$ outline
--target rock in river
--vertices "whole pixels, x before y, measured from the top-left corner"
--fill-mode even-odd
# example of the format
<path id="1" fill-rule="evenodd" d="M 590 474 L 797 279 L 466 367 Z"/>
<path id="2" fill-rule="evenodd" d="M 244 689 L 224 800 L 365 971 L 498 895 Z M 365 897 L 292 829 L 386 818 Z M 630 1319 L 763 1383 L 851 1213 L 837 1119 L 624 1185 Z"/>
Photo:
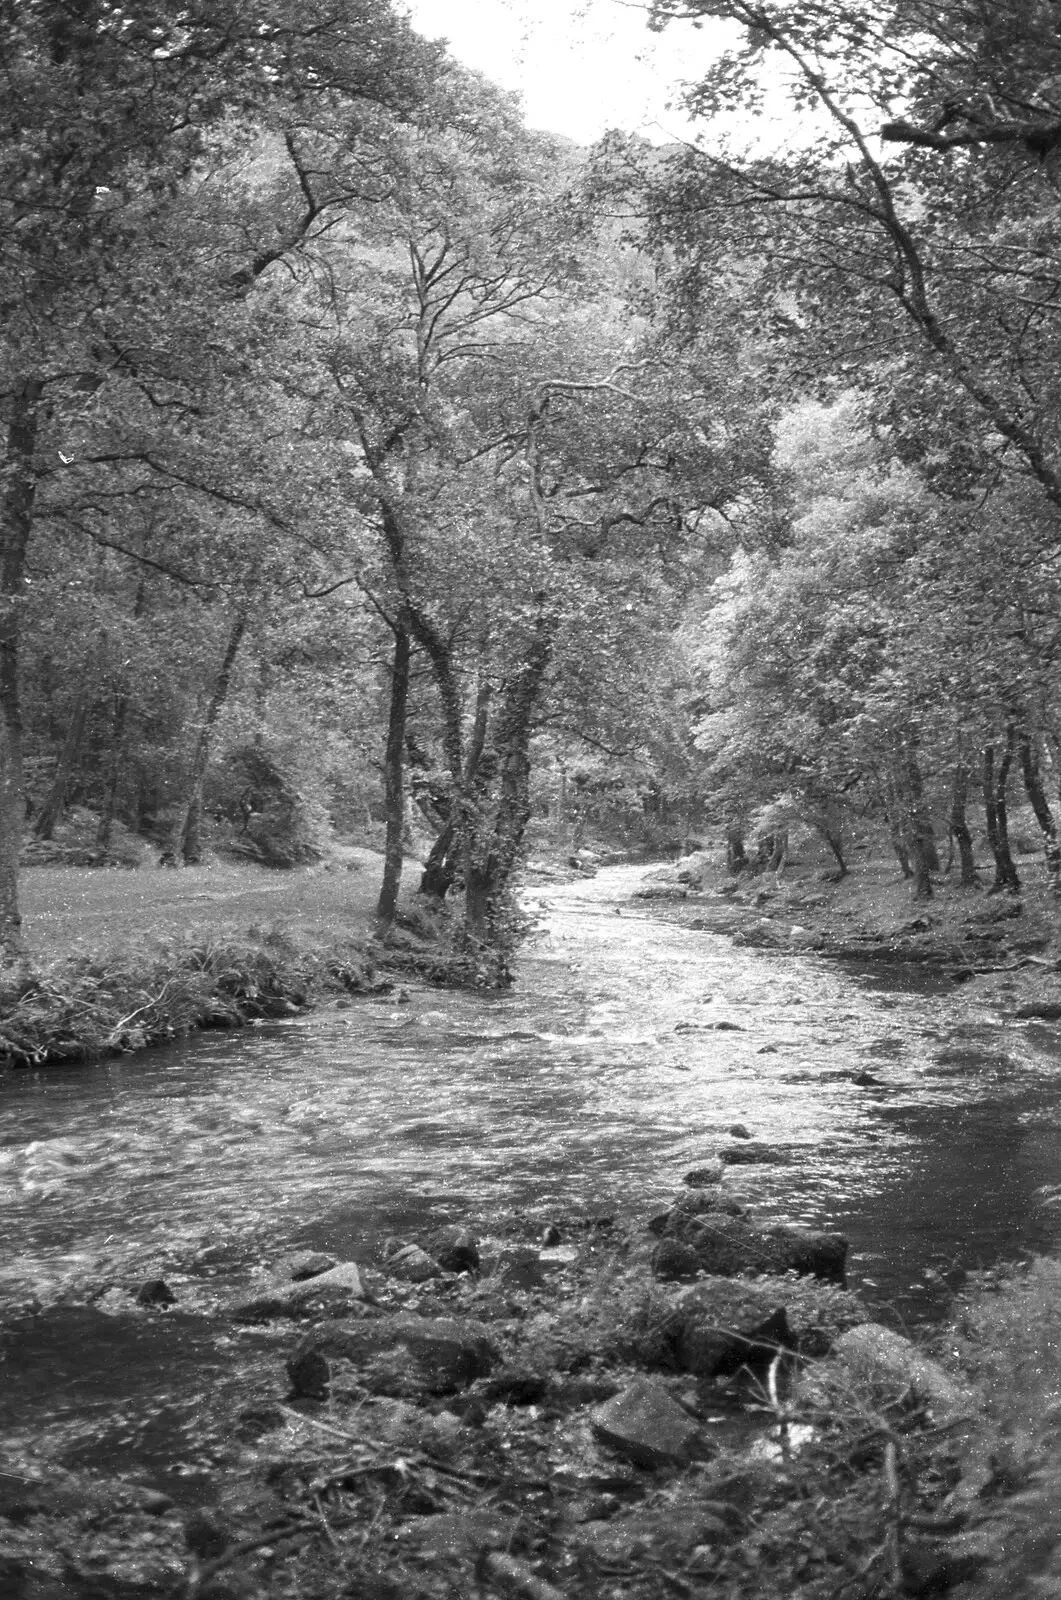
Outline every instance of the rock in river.
<path id="1" fill-rule="evenodd" d="M 323 1322 L 311 1331 L 296 1350 L 293 1360 L 300 1360 L 312 1351 L 321 1356 L 346 1359 L 359 1368 L 359 1377 L 373 1392 L 395 1394 L 428 1393 L 445 1394 L 466 1387 L 477 1379 L 490 1374 L 500 1357 L 485 1328 L 475 1321 L 446 1317 L 430 1318 L 400 1314 L 368 1321 L 340 1319 Z"/>
<path id="2" fill-rule="evenodd" d="M 756 1285 L 737 1283 L 725 1278 L 703 1281 L 676 1296 L 664 1322 L 664 1336 L 678 1368 L 704 1378 L 730 1374 L 743 1366 L 766 1367 L 780 1349 L 792 1347 L 795 1343 L 788 1324 L 786 1309 L 777 1294 Z"/>
<path id="3" fill-rule="evenodd" d="M 684 1410 L 674 1402 L 664 1390 L 648 1379 L 637 1379 L 614 1398 L 595 1408 L 591 1415 L 593 1429 L 602 1442 L 639 1465 L 650 1468 L 683 1463 L 689 1459 L 698 1440 L 699 1428 Z"/>
<path id="4" fill-rule="evenodd" d="M 247 1324 L 259 1323 L 280 1317 L 299 1317 L 322 1311 L 335 1311 L 371 1301 L 356 1263 L 346 1262 L 305 1279 L 272 1284 L 256 1296 L 237 1302 L 229 1311 L 234 1321 Z"/>
<path id="5" fill-rule="evenodd" d="M 702 1271 L 729 1278 L 745 1272 L 780 1273 L 791 1271 L 843 1284 L 849 1242 L 841 1235 L 784 1226 L 761 1229 L 741 1217 L 722 1214 L 694 1215 L 675 1209 L 665 1231 L 665 1237 L 692 1247 L 697 1253 Z"/>

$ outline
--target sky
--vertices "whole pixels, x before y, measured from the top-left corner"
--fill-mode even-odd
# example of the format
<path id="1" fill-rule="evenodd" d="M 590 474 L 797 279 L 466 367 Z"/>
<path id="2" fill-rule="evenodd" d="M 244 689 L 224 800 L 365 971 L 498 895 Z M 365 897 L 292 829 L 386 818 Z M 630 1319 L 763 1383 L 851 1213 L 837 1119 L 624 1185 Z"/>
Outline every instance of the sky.
<path id="1" fill-rule="evenodd" d="M 503 87 L 522 93 L 527 124 L 589 144 L 613 126 L 661 142 L 691 137 L 691 126 L 673 103 L 680 79 L 696 79 L 732 37 L 726 25 L 708 19 L 699 31 L 687 23 L 670 25 L 662 35 L 647 31 L 647 10 L 632 0 L 448 0 L 404 0 L 416 30 L 428 37 L 449 39 L 452 55 Z"/>

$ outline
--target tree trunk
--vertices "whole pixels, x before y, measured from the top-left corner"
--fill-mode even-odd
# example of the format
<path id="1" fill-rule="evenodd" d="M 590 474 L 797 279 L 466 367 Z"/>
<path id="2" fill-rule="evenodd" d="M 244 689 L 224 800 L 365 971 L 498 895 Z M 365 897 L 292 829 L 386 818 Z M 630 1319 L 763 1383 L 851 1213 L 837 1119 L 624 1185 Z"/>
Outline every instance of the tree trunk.
<path id="1" fill-rule="evenodd" d="M 913 855 L 921 854 L 930 873 L 939 873 L 940 861 L 932 821 L 924 799 L 924 789 L 921 771 L 915 756 L 911 754 L 907 758 L 905 765 L 910 803 L 910 817 L 912 833 L 917 839 L 916 847 L 911 850 Z M 915 861 L 915 877 L 917 872 Z"/>
<path id="2" fill-rule="evenodd" d="M 50 840 L 65 805 L 68 789 L 77 763 L 84 737 L 91 695 L 90 687 L 92 675 L 86 662 L 85 672 L 68 725 L 51 786 L 41 806 L 33 825 L 33 833 L 39 839 Z"/>
<path id="3" fill-rule="evenodd" d="M 951 836 L 958 849 L 961 866 L 961 883 L 963 887 L 976 887 L 979 882 L 975 861 L 972 837 L 967 821 L 966 812 L 968 785 L 968 772 L 963 762 L 959 761 L 955 768 L 952 783 L 949 825 Z"/>
<path id="4" fill-rule="evenodd" d="M 736 876 L 747 868 L 749 864 L 744 842 L 743 825 L 736 823 L 728 826 L 726 832 L 726 870 L 729 875 Z"/>
<path id="5" fill-rule="evenodd" d="M 390 925 L 395 914 L 403 867 L 403 839 L 405 820 L 404 750 L 410 673 L 410 634 L 400 617 L 394 628 L 395 642 L 392 668 L 388 731 L 385 758 L 385 798 L 386 836 L 383 878 L 377 908 L 377 916 L 384 925 Z"/>
<path id="6" fill-rule="evenodd" d="M 493 822 L 485 839 L 478 837 L 473 840 L 473 854 L 466 880 L 465 911 L 465 939 L 470 945 L 488 946 L 498 962 L 499 977 L 507 979 L 507 937 L 502 922 L 504 898 L 520 856 L 530 812 L 530 747 L 533 718 L 550 657 L 556 624 L 554 619 L 541 608 L 526 658 L 507 688 L 492 745 L 498 760 L 497 799 Z"/>
<path id="7" fill-rule="evenodd" d="M 213 731 L 228 696 L 235 662 L 247 625 L 246 617 L 241 614 L 235 619 L 207 707 L 200 724 L 187 775 L 185 795 L 172 829 L 170 839 L 160 859 L 160 865 L 177 867 L 198 862 L 201 858 L 199 833 L 201 817 L 203 783 Z"/>
<path id="8" fill-rule="evenodd" d="M 1027 732 L 1022 732 L 1018 740 L 1021 765 L 1025 788 L 1043 838 L 1047 876 L 1051 891 L 1056 896 L 1061 895 L 1061 849 L 1056 822 L 1042 786 L 1037 756 L 1031 737 Z"/>
<path id="9" fill-rule="evenodd" d="M 838 869 L 838 881 L 847 876 L 848 868 L 843 853 L 841 837 L 830 828 L 821 826 L 818 831 L 836 860 Z"/>
<path id="10" fill-rule="evenodd" d="M 912 867 L 913 895 L 916 900 L 926 900 L 933 898 L 932 869 L 930 864 L 931 855 L 924 835 L 914 832 L 910 839 L 910 859 Z"/>
<path id="11" fill-rule="evenodd" d="M 105 795 L 96 837 L 97 852 L 102 859 L 109 850 L 123 771 L 129 708 L 129 694 L 124 667 L 119 671 L 116 687 L 110 741 Z M 146 600 L 146 582 L 141 574 L 132 613 L 135 622 L 143 616 Z"/>
<path id="12" fill-rule="evenodd" d="M 24 963 L 25 953 L 18 896 L 18 863 L 25 813 L 18 666 L 21 603 L 25 587 L 25 557 L 32 527 L 36 487 L 34 463 L 43 385 L 37 378 L 22 377 L 15 382 L 8 436 L 0 536 L 0 958 Z"/>
<path id="13" fill-rule="evenodd" d="M 110 847 L 124 762 L 126 729 L 128 718 L 129 699 L 124 690 L 120 690 L 116 697 L 112 722 L 105 794 L 96 836 L 96 848 L 101 858 L 105 857 Z"/>
<path id="14" fill-rule="evenodd" d="M 1007 737 L 1007 747 L 996 767 L 994 746 L 989 745 L 985 748 L 983 760 L 983 793 L 988 840 L 995 862 L 995 879 L 990 892 L 1017 891 L 1021 884 L 1010 852 L 1006 800 L 1006 786 L 1013 753 L 1013 730 L 1009 729 Z"/>
<path id="15" fill-rule="evenodd" d="M 458 855 L 455 849 L 456 839 L 456 826 L 451 817 L 446 823 L 436 839 L 428 856 L 418 887 L 418 893 L 440 901 L 444 900 L 452 887 L 457 875 Z"/>

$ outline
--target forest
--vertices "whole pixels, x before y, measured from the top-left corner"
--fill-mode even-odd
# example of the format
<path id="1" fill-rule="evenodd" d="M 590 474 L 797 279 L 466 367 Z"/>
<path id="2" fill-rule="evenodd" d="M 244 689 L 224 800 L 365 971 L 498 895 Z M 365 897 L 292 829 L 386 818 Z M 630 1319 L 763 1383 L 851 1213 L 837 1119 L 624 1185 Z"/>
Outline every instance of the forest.
<path id="1" fill-rule="evenodd" d="M 378 916 L 391 919 L 413 833 L 427 859 L 417 886 L 456 946 L 503 967 L 519 931 L 511 883 L 539 831 L 663 850 L 720 835 L 732 869 L 782 860 L 791 828 L 817 835 L 842 876 L 854 841 L 876 840 L 924 898 L 948 844 L 968 885 L 985 841 L 999 891 L 1018 887 L 1006 805 L 1032 808 L 1049 883 L 1061 893 L 1059 667 L 1061 10 L 1052 0 L 781 4 L 731 0 L 660 0 L 645 16 L 653 29 L 707 19 L 733 24 L 732 47 L 683 96 L 702 134 L 662 148 L 616 132 L 589 150 L 525 126 L 518 103 L 413 31 L 387 0 L 6 1 L 0 8 L 5 113 L 0 138 L 0 403 L 4 440 L 0 582 L 0 941 L 20 961 L 19 862 L 190 864 L 217 847 L 278 867 L 317 860 L 333 835 L 375 845 L 387 858 Z M 770 116 L 782 149 L 753 132 Z"/>

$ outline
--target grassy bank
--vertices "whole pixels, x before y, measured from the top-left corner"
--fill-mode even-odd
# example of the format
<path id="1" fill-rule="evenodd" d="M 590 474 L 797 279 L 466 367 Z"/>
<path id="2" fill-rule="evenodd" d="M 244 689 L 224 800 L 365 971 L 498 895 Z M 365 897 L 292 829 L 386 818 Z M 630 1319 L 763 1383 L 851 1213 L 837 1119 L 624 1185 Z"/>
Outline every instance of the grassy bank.
<path id="1" fill-rule="evenodd" d="M 10 979 L 0 991 L 0 1062 L 16 1066 L 78 1061 L 137 1049 L 205 1027 L 232 1027 L 254 1018 L 286 1014 L 334 994 L 368 991 L 378 984 L 382 953 L 373 940 L 373 919 L 382 861 L 373 852 L 348 850 L 323 869 L 278 873 L 250 866 L 219 864 L 173 872 L 148 868 L 134 872 L 55 867 L 27 868 L 22 883 L 24 926 L 33 969 L 28 976 Z"/>

